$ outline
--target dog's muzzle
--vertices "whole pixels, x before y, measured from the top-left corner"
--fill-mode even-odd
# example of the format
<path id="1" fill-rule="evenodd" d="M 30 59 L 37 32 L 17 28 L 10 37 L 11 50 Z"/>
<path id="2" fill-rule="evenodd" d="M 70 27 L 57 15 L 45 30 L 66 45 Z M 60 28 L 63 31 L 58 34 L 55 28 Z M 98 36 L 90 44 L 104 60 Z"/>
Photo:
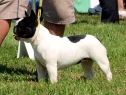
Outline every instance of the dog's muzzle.
<path id="1" fill-rule="evenodd" d="M 16 40 L 20 40 L 20 37 L 18 36 L 16 27 L 15 25 L 13 31 L 14 35 L 13 35 Z"/>

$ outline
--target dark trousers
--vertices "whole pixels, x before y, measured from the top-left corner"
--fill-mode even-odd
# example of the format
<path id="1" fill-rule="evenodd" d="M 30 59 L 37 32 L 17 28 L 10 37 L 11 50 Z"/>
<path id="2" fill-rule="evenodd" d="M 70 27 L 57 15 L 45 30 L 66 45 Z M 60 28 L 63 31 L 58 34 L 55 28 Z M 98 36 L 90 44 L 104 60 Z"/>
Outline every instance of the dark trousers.
<path id="1" fill-rule="evenodd" d="M 99 0 L 100 4 L 102 8 L 101 21 L 101 22 L 110 23 L 119 23 L 119 19 L 118 8 L 118 4 L 117 0 Z"/>

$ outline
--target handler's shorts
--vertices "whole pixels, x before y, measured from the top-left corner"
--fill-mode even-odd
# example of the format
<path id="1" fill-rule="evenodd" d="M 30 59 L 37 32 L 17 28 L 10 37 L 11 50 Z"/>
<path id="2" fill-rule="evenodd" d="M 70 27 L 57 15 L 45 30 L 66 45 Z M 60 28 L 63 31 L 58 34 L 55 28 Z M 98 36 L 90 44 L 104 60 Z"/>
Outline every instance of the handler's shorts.
<path id="1" fill-rule="evenodd" d="M 69 24 L 74 22 L 75 21 L 74 8 L 74 0 L 43 0 L 43 16 L 44 20 L 45 20 L 51 23 L 60 24 Z"/>
<path id="2" fill-rule="evenodd" d="M 26 12 L 28 7 L 29 1 L 30 0 L 0 0 L 0 19 L 8 19 L 21 18 L 25 16 L 25 10 Z"/>

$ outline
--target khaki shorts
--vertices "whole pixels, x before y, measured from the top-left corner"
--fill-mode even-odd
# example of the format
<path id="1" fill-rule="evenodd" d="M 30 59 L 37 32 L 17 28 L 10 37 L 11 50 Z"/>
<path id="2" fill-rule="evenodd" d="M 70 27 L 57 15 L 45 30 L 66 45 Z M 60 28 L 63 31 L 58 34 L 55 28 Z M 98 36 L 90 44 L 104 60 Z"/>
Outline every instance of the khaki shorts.
<path id="1" fill-rule="evenodd" d="M 69 24 L 74 22 L 75 21 L 74 8 L 74 0 L 43 0 L 43 18 L 47 21 L 51 23 L 60 24 Z"/>
<path id="2" fill-rule="evenodd" d="M 25 16 L 25 11 L 27 11 L 28 5 L 29 4 L 29 0 L 0 0 L 0 19 L 10 19 L 21 18 Z"/>

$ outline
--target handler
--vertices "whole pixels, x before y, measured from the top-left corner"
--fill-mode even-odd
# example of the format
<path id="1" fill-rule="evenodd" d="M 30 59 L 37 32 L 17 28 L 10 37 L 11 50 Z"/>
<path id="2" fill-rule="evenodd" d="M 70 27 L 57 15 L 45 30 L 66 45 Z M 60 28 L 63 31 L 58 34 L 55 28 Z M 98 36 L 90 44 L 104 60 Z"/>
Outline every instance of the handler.
<path id="1" fill-rule="evenodd" d="M 43 0 L 43 11 L 44 25 L 48 30 L 49 28 L 50 33 L 56 35 L 60 36 L 62 37 L 64 33 L 65 29 L 65 25 L 68 24 L 73 23 L 75 21 L 74 8 L 74 0 Z"/>
<path id="2" fill-rule="evenodd" d="M 50 33 L 55 35 L 62 36 L 63 36 L 65 28 L 65 25 L 68 24 L 73 23 L 75 21 L 74 8 L 74 0 L 43 0 L 43 11 L 44 25 L 48 30 L 49 28 Z M 11 21 L 12 19 L 21 18 L 25 16 L 24 14 L 25 12 L 23 11 L 28 11 L 29 14 L 28 8 L 30 10 L 28 6 L 29 2 L 29 0 L 4 0 L 0 1 L 0 47 L 4 39 L 8 33 L 11 25 Z"/>
<path id="3" fill-rule="evenodd" d="M 29 9 L 30 10 L 30 5 L 28 8 L 29 0 L 1 0 L 0 3 L 0 47 L 4 39 L 8 33 L 10 28 L 12 19 L 14 19 L 21 18 L 25 16 L 25 11 L 27 11 Z M 31 14 L 29 13 L 30 11 L 29 11 L 28 14 Z"/>

